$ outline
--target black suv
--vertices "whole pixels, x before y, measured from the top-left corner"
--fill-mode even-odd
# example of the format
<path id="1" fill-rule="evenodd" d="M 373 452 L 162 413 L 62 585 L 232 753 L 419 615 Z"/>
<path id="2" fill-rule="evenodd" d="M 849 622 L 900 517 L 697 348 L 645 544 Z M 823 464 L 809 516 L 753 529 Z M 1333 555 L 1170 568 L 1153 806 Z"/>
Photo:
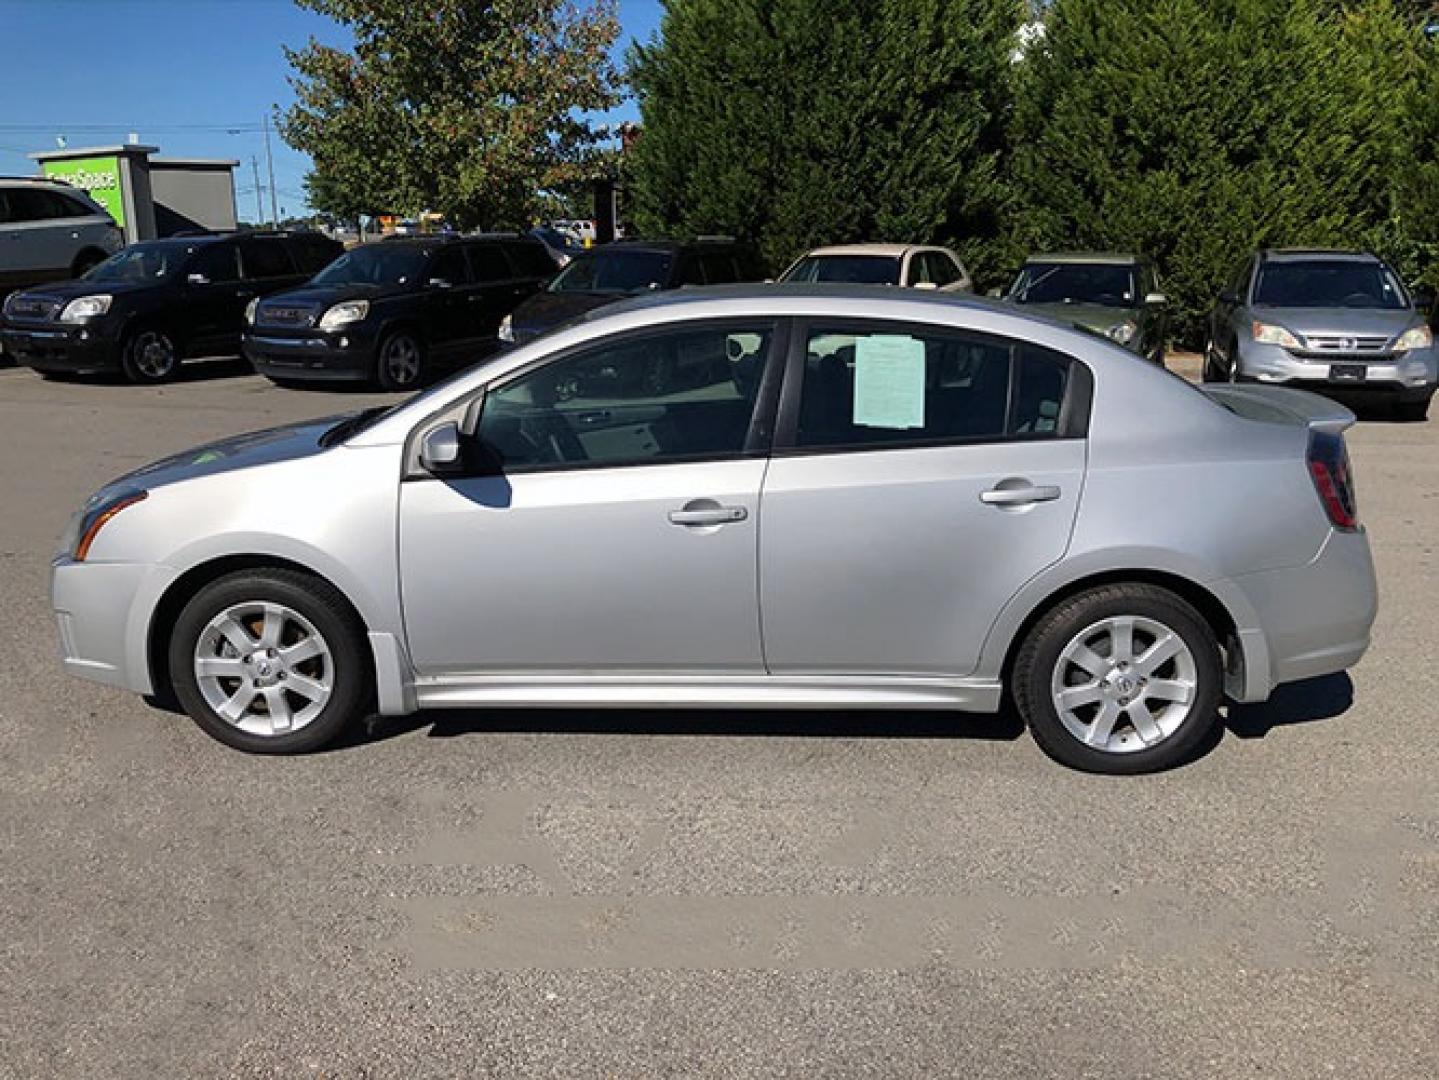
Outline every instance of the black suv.
<path id="1" fill-rule="evenodd" d="M 256 303 L 247 317 L 245 352 L 257 370 L 281 384 L 314 380 L 365 380 L 391 391 L 412 388 L 440 367 L 462 367 L 494 350 L 501 320 L 556 272 L 556 266 L 540 242 L 511 235 L 394 238 L 354 248 L 303 287 Z"/>
<path id="2" fill-rule="evenodd" d="M 140 242 L 124 248 L 77 279 L 14 293 L 5 301 L 0 329 L 6 353 L 44 375 L 120 370 L 133 383 L 160 383 L 175 377 L 184 358 L 240 354 L 245 309 L 253 299 L 300 284 L 343 252 L 340 244 L 314 233 L 228 233 L 178 237 Z"/>
<path id="3" fill-rule="evenodd" d="M 726 238 L 703 239 L 693 242 L 653 241 L 623 241 L 594 248 L 576 255 L 544 291 L 520 305 L 499 329 L 502 341 L 521 343 L 596 308 L 622 298 L 651 291 L 672 289 L 690 285 L 716 285 L 758 280 L 763 276 L 755 247 Z"/>

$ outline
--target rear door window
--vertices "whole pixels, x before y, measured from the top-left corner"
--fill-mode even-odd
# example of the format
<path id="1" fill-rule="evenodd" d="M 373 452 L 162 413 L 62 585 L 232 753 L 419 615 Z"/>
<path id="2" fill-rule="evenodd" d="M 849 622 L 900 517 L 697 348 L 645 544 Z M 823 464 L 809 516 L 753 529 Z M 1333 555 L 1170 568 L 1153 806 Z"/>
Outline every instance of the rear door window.
<path id="1" fill-rule="evenodd" d="M 517 241 L 505 244 L 504 249 L 515 269 L 517 276 L 528 278 L 543 279 L 552 276 L 557 270 L 554 262 L 541 244 L 537 243 Z"/>
<path id="2" fill-rule="evenodd" d="M 509 280 L 515 276 L 514 270 L 500 245 L 492 243 L 468 245 L 468 258 L 474 282 L 483 283 Z"/>
<path id="3" fill-rule="evenodd" d="M 463 248 L 459 246 L 441 247 L 433 257 L 426 275 L 428 280 L 444 280 L 454 287 L 470 284 L 471 276 Z"/>
<path id="4" fill-rule="evenodd" d="M 809 330 L 795 446 L 800 449 L 861 449 L 1058 437 L 1066 423 L 1064 414 L 1074 360 L 1034 345 L 986 335 L 941 329 L 897 327 L 862 331 L 838 327 Z"/>
<path id="5" fill-rule="evenodd" d="M 234 282 L 239 278 L 237 255 L 237 247 L 232 243 L 218 243 L 201 248 L 192 258 L 186 273 L 203 275 L 210 283 Z"/>
<path id="6" fill-rule="evenodd" d="M 296 272 L 285 243 L 280 238 L 252 238 L 242 242 L 241 257 L 245 279 L 259 280 L 291 276 Z"/>
<path id="7" fill-rule="evenodd" d="M 737 282 L 739 278 L 732 256 L 726 252 L 706 252 L 700 255 L 700 259 L 706 283 L 711 284 L 727 284 Z"/>

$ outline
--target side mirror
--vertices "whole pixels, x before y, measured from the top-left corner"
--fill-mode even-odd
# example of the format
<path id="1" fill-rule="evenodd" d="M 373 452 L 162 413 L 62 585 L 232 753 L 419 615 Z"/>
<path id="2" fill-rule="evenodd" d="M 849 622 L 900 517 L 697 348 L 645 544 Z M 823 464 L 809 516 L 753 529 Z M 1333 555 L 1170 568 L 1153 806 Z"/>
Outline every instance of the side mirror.
<path id="1" fill-rule="evenodd" d="M 1145 295 L 1144 303 L 1146 306 L 1163 307 L 1168 305 L 1168 300 L 1165 294 L 1158 292 L 1152 292 Z"/>
<path id="2" fill-rule="evenodd" d="M 210 280 L 206 275 L 198 273 L 190 273 L 186 279 L 188 285 L 201 286 L 211 284 Z"/>
<path id="3" fill-rule="evenodd" d="M 461 462 L 461 433 L 458 425 L 453 422 L 448 422 L 431 429 L 423 436 L 419 453 L 419 462 L 426 470 L 436 473 L 443 473 L 452 469 Z"/>
<path id="4" fill-rule="evenodd" d="M 447 290 L 453 288 L 453 284 L 448 278 L 430 278 L 427 282 L 427 287 L 432 289 Z"/>

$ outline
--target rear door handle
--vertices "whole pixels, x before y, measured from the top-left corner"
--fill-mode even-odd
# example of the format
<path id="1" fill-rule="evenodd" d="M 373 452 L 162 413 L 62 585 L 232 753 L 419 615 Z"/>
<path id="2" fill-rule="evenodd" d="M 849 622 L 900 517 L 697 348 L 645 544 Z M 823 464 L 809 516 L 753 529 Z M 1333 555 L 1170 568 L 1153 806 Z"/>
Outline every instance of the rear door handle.
<path id="1" fill-rule="evenodd" d="M 980 493 L 979 500 L 985 504 L 1003 507 L 1027 505 L 1040 502 L 1053 501 L 1060 497 L 1061 491 L 1058 486 L 1026 484 L 1022 486 L 1003 487 L 999 486 Z"/>
<path id="2" fill-rule="evenodd" d="M 744 521 L 747 517 L 747 508 L 740 506 L 714 506 L 700 509 L 684 509 L 672 511 L 668 514 L 668 520 L 673 524 L 692 527 L 701 526 L 713 526 Z"/>

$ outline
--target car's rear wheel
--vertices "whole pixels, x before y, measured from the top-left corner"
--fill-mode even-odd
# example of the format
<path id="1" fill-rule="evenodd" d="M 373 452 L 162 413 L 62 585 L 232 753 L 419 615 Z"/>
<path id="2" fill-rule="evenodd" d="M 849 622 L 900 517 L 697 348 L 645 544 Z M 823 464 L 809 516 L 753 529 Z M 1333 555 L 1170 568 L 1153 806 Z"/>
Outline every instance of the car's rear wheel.
<path id="1" fill-rule="evenodd" d="M 149 326 L 139 328 L 128 336 L 123 349 L 122 365 L 124 374 L 128 380 L 136 384 L 153 385 L 171 381 L 178 373 L 181 362 L 180 349 L 174 336 L 162 327 Z"/>
<path id="2" fill-rule="evenodd" d="M 400 330 L 387 335 L 380 344 L 377 358 L 376 381 L 380 388 L 389 391 L 402 391 L 414 389 L 421 383 L 424 367 L 424 348 L 418 337 L 412 331 Z"/>
<path id="3" fill-rule="evenodd" d="M 1013 696 L 1036 741 L 1049 756 L 1072 767 L 1090 772 L 1132 774 L 1166 769 L 1189 759 L 1216 726 L 1222 693 L 1222 670 L 1218 645 L 1212 629 L 1193 607 L 1177 595 L 1154 585 L 1130 583 L 1096 587 L 1069 598 L 1044 615 L 1032 629 L 1016 657 L 1012 679 Z"/>
<path id="4" fill-rule="evenodd" d="M 1203 348 L 1202 357 L 1203 357 L 1202 382 L 1209 383 L 1224 381 L 1224 377 L 1215 359 L 1213 341 L 1206 338 Z"/>
<path id="5" fill-rule="evenodd" d="M 326 582 L 292 570 L 241 571 L 221 578 L 202 589 L 182 610 L 171 639 L 168 660 L 175 692 L 184 709 L 206 733 L 234 748 L 257 753 L 299 753 L 323 747 L 364 714 L 370 699 L 371 676 L 365 658 L 363 628 L 343 597 Z"/>

